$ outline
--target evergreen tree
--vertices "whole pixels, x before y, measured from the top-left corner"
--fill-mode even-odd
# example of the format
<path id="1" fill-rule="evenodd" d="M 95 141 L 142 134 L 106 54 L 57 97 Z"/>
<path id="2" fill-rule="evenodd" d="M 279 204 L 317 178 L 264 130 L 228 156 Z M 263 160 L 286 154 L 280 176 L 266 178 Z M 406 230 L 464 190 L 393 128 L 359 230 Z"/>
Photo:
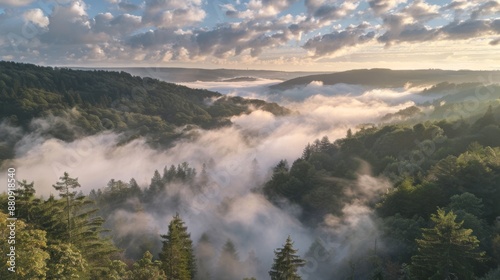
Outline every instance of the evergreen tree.
<path id="1" fill-rule="evenodd" d="M 0 212 L 0 241 L 0 253 L 2 257 L 0 264 L 0 279 L 28 279 L 39 280 L 46 279 L 47 265 L 47 259 L 49 259 L 49 255 L 46 251 L 47 243 L 46 232 L 38 229 L 29 229 L 29 225 L 25 223 L 21 220 L 17 220 L 15 224 L 16 236 L 15 240 L 6 238 L 11 235 L 9 226 L 11 222 L 7 220 L 8 215 Z M 13 254 L 10 249 L 12 245 L 16 247 L 14 252 L 15 256 L 15 273 L 7 269 L 11 267 L 9 254 Z"/>
<path id="2" fill-rule="evenodd" d="M 224 245 L 220 254 L 217 266 L 216 272 L 215 279 L 220 280 L 232 280 L 239 279 L 242 273 L 242 266 L 239 259 L 238 253 L 234 244 L 229 238 Z"/>
<path id="3" fill-rule="evenodd" d="M 130 272 L 128 279 L 133 280 L 151 280 L 166 279 L 165 273 L 161 268 L 161 261 L 153 261 L 153 256 L 148 250 L 144 254 L 142 259 L 137 261 L 133 266 L 132 270 Z"/>
<path id="4" fill-rule="evenodd" d="M 463 222 L 455 222 L 456 216 L 451 210 L 448 214 L 442 209 L 438 209 L 437 214 L 432 214 L 431 219 L 435 225 L 433 228 L 422 228 L 422 239 L 417 239 L 418 249 L 418 254 L 412 257 L 412 273 L 420 279 L 452 279 L 474 279 L 473 266 L 475 262 L 483 260 L 485 253 L 477 251 L 479 244 L 479 240 L 472 234 L 472 230 L 462 228 Z"/>
<path id="5" fill-rule="evenodd" d="M 22 182 L 18 182 L 18 187 L 16 191 L 17 195 L 17 204 L 19 204 L 18 211 L 18 217 L 24 219 L 29 222 L 31 218 L 31 211 L 33 207 L 33 203 L 35 192 L 34 186 L 34 182 L 29 183 L 25 180 L 20 181 Z"/>
<path id="6" fill-rule="evenodd" d="M 151 180 L 150 186 L 149 189 L 150 192 L 153 196 L 157 194 L 162 190 L 163 190 L 165 186 L 161 176 L 158 170 L 155 170 L 153 177 Z"/>
<path id="7" fill-rule="evenodd" d="M 66 244 L 63 243 L 59 244 L 54 244 L 49 246 L 48 250 L 50 254 L 50 260 L 48 263 L 48 268 L 47 277 L 50 279 L 66 279 L 85 278 L 87 271 L 87 262 L 83 257 L 80 251 L 71 244 Z"/>
<path id="8" fill-rule="evenodd" d="M 212 244 L 210 238 L 207 233 L 203 233 L 199 240 L 195 250 L 196 252 L 197 268 L 197 272 L 196 279 L 203 280 L 212 279 L 212 272 L 214 264 L 214 260 L 216 259 L 216 250 Z"/>
<path id="9" fill-rule="evenodd" d="M 275 256 L 274 263 L 269 273 L 271 277 L 271 280 L 300 280 L 301 278 L 298 273 L 298 268 L 305 265 L 305 261 L 301 259 L 297 254 L 296 256 L 297 250 L 293 248 L 293 243 L 289 235 L 286 242 L 282 248 L 275 250 Z"/>
<path id="10" fill-rule="evenodd" d="M 71 221 L 72 203 L 74 200 L 77 193 L 76 191 L 71 191 L 74 189 L 81 186 L 78 182 L 78 178 L 71 178 L 67 172 L 64 172 L 64 176 L 60 177 L 60 181 L 52 186 L 61 193 L 58 195 L 66 200 L 66 204 L 67 224 L 68 241 L 71 243 L 72 236 L 71 235 Z"/>
<path id="11" fill-rule="evenodd" d="M 159 256 L 162 263 L 163 270 L 169 280 L 183 280 L 194 279 L 196 272 L 196 262 L 193 251 L 192 241 L 186 227 L 177 213 L 173 218 L 169 225 L 167 234 L 161 236 L 164 240 L 162 241 L 163 245 L 162 250 Z"/>

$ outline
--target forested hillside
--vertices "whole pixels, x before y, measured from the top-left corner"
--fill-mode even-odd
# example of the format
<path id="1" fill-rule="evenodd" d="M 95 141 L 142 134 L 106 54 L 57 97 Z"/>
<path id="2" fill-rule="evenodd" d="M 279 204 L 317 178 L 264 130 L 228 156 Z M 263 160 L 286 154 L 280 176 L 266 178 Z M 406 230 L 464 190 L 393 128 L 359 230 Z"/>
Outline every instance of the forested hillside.
<path id="1" fill-rule="evenodd" d="M 316 226 L 321 224 L 325 215 L 332 214 L 340 219 L 346 215 L 346 206 L 356 205 L 359 200 L 367 199 L 366 205 L 373 210 L 382 231 L 379 240 L 381 247 L 369 257 L 359 260 L 362 279 L 371 275 L 377 279 L 446 279 L 450 273 L 461 279 L 473 279 L 497 267 L 500 262 L 500 133 L 499 108 L 491 108 L 478 120 L 443 121 L 421 123 L 413 126 L 393 125 L 378 127 L 365 127 L 354 133 L 349 130 L 346 138 L 330 142 L 326 136 L 305 147 L 302 157 L 289 164 L 283 160 L 274 168 L 272 178 L 263 186 L 263 191 L 270 200 L 280 205 L 283 198 L 301 206 L 303 222 Z M 330 279 L 349 279 L 337 276 L 349 277 L 351 263 L 343 263 L 338 271 L 330 271 Z M 368 176 L 383 179 L 374 186 L 363 180 Z M 318 277 L 328 273 L 328 262 L 324 267 Z M 325 251 L 329 249 L 316 244 L 313 249 Z M 494 275 L 486 279 L 497 279 L 500 274 L 498 268 Z M 379 195 L 367 195 L 366 189 L 371 189 Z M 385 178 L 391 183 L 384 186 Z"/>
<path id="2" fill-rule="evenodd" d="M 344 259 L 331 270 L 331 262 L 342 252 L 329 249 L 324 241 L 312 243 L 308 252 L 299 252 L 303 259 L 317 261 L 317 254 L 322 254 L 321 261 L 307 279 L 349 279 L 349 275 L 359 279 L 442 279 L 451 273 L 462 279 L 498 279 L 500 257 L 500 207 L 500 126 L 497 108 L 490 108 L 479 120 L 452 122 L 445 121 L 421 123 L 413 126 L 397 125 L 363 128 L 354 133 L 349 130 L 346 137 L 332 142 L 325 137 L 305 146 L 302 157 L 290 164 L 282 160 L 274 169 L 269 182 L 255 186 L 254 193 L 262 192 L 279 207 L 284 207 L 283 199 L 302 208 L 301 221 L 313 229 L 325 224 L 323 217 L 328 216 L 341 220 L 347 215 L 345 207 L 364 199 L 379 232 L 372 239 L 374 247 L 359 255 L 354 252 L 350 259 Z M 163 216 L 174 211 L 185 213 L 182 191 L 194 199 L 205 194 L 212 183 L 209 162 L 200 172 L 185 163 L 165 167 L 162 172 L 155 171 L 148 186 L 139 186 L 133 177 L 129 182 L 110 180 L 107 186 L 91 192 L 88 197 L 77 193 L 79 182 L 65 173 L 54 186 L 61 198 L 40 199 L 35 195 L 33 183 L 21 182 L 18 193 L 19 227 L 27 230 L 19 238 L 38 245 L 20 249 L 19 258 L 25 257 L 21 251 L 26 249 L 31 261 L 40 265 L 23 269 L 23 275 L 46 275 L 46 279 L 58 279 L 53 274 L 80 275 L 84 279 L 162 279 L 172 279 L 164 275 L 186 275 L 178 279 L 239 279 L 256 276 L 255 263 L 259 261 L 251 256 L 242 259 L 237 252 L 238 245 L 229 239 L 222 248 L 215 247 L 211 234 L 205 234 L 198 240 L 192 240 L 180 216 L 175 216 L 169 226 L 169 232 L 156 232 L 145 229 L 123 231 L 128 218 L 118 213 L 152 213 Z M 180 263 L 171 264 L 175 258 L 167 248 L 181 246 L 183 241 L 190 250 L 179 249 Z M 296 255 L 288 239 L 275 257 L 279 263 L 281 252 Z M 297 263 L 290 270 L 298 272 L 305 262 L 297 254 Z M 53 258 L 61 259 L 59 267 L 54 267 Z M 278 266 L 269 263 L 270 273 Z M 7 194 L 1 200 L 7 204 Z M 27 264 L 19 263 L 20 269 Z M 362 181 L 370 178 L 376 181 Z"/>
<path id="3" fill-rule="evenodd" d="M 382 124 L 363 124 L 347 130 L 345 137 L 331 141 L 326 136 L 305 146 L 300 157 L 292 161 L 267 159 L 252 153 L 236 157 L 247 146 L 255 148 L 261 134 L 268 134 L 273 128 L 258 126 L 266 118 L 275 118 L 282 122 L 290 121 L 290 111 L 274 103 L 228 96 L 205 90 L 199 90 L 116 72 L 69 70 L 0 61 L 0 92 L 1 112 L 0 159 L 14 159 L 24 143 L 57 138 L 57 144 L 75 142 L 103 132 L 113 132 L 122 137 L 117 147 L 114 143 L 98 157 L 87 149 L 87 155 L 57 166 L 72 168 L 72 172 L 61 172 L 59 179 L 46 186 L 9 174 L 10 181 L 17 181 L 17 190 L 8 189 L 0 195 L 0 253 L 9 260 L 0 264 L 0 279 L 194 279 L 201 280 L 310 279 L 390 279 L 500 279 L 500 113 L 498 85 L 439 83 L 420 92 L 420 96 L 438 95 L 435 99 L 383 115 Z M 131 158 L 119 156 L 137 150 L 146 152 L 143 161 L 157 161 L 152 170 L 118 178 L 108 174 L 82 192 L 81 179 L 73 174 L 80 168 L 90 168 L 85 160 L 95 157 L 103 161 L 117 153 L 118 162 Z M 229 132 L 230 118 L 255 109 L 267 111 L 248 121 L 252 129 L 243 131 L 241 138 L 225 135 L 216 153 L 200 155 L 206 144 L 217 140 L 212 133 L 200 145 L 170 148 L 169 144 L 186 144 L 189 140 L 174 142 L 193 127 L 200 127 L 214 133 Z M 191 153 L 190 162 L 175 162 L 179 157 L 155 157 L 155 153 L 172 153 L 175 148 Z M 265 241 L 279 239 L 282 246 L 274 250 Z M 149 151 L 132 139 L 146 138 Z M 307 250 L 297 250 L 293 240 L 300 240 Z M 246 142 L 229 150 L 227 141 Z M 76 144 L 64 156 L 78 155 Z M 265 170 L 260 170 L 259 163 L 268 160 Z M 38 162 L 43 156 L 33 156 L 29 162 Z M 8 175 L 14 167 L 2 165 Z M 48 189 L 50 195 L 42 196 L 38 191 Z M 11 226 L 13 217 L 17 218 L 14 231 Z M 289 144 L 283 140 L 274 147 Z M 49 141 L 49 148 L 60 147 Z M 89 150 L 99 148 L 97 141 Z M 14 265 L 16 274 L 9 271 Z"/>
<path id="4" fill-rule="evenodd" d="M 140 136 L 148 136 L 152 145 L 167 145 L 181 134 L 180 126 L 193 125 L 209 129 L 230 124 L 230 117 L 249 112 L 253 109 L 261 109 L 277 115 L 287 115 L 290 111 L 273 103 L 269 103 L 259 100 L 224 96 L 216 92 L 190 88 L 160 81 L 155 79 L 135 77 L 125 72 L 91 71 L 75 70 L 64 68 L 43 67 L 34 65 L 1 61 L 0 69 L 0 119 L 6 119 L 13 125 L 19 125 L 29 130 L 32 119 L 52 116 L 64 119 L 55 128 L 48 132 L 51 136 L 68 141 L 84 135 L 89 135 L 108 130 L 125 133 L 124 141 Z"/>
<path id="5" fill-rule="evenodd" d="M 333 73 L 327 74 L 316 74 L 294 78 L 270 87 L 276 90 L 291 89 L 289 88 L 304 86 L 314 81 L 320 81 L 325 85 L 332 85 L 340 83 L 369 86 L 374 86 L 388 88 L 402 87 L 407 84 L 414 85 L 424 85 L 435 84 L 440 82 L 457 83 L 473 83 L 482 82 L 482 77 L 488 76 L 497 81 L 500 71 L 473 71 L 465 70 L 455 71 L 434 69 L 418 70 L 395 70 L 378 68 L 372 69 L 359 69 Z"/>

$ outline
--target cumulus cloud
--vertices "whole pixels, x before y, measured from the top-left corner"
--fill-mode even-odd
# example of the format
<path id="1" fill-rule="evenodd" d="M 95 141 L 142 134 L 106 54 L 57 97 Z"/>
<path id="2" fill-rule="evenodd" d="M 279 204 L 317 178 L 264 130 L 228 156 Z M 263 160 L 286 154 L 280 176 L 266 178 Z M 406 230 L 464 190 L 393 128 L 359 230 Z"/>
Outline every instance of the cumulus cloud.
<path id="1" fill-rule="evenodd" d="M 47 27 L 49 23 L 49 21 L 48 17 L 44 15 L 43 11 L 40 9 L 30 9 L 23 13 L 23 18 L 28 22 L 32 22 L 43 28 Z"/>
<path id="2" fill-rule="evenodd" d="M 233 4 L 226 4 L 221 6 L 226 10 L 226 16 L 246 19 L 253 18 L 270 18 L 278 16 L 282 12 L 286 10 L 293 4 L 299 0 L 251 0 L 245 4 L 246 8 L 245 10 L 239 10 L 235 8 Z"/>
<path id="3" fill-rule="evenodd" d="M 133 3 L 131 3 L 127 1 L 120 1 L 118 4 L 119 9 L 126 12 L 132 12 L 140 9 L 141 8 L 140 6 Z"/>
<path id="4" fill-rule="evenodd" d="M 375 38 L 375 32 L 373 31 L 365 32 L 368 26 L 366 24 L 362 24 L 355 27 L 350 27 L 342 31 L 334 31 L 331 33 L 320 36 L 316 36 L 308 40 L 303 46 L 305 49 L 313 52 L 315 56 L 322 56 L 332 54 L 345 47 L 350 47 L 365 43 L 370 41 Z"/>
<path id="5" fill-rule="evenodd" d="M 123 63 L 132 60 L 146 63 L 157 62 L 207 62 L 213 64 L 235 63 L 256 64 L 265 59 L 272 61 L 285 60 L 293 55 L 296 59 L 306 62 L 326 56 L 330 60 L 332 55 L 359 51 L 357 46 L 383 44 L 387 47 L 402 43 L 417 44 L 436 41 L 482 39 L 488 37 L 491 45 L 495 45 L 497 38 L 490 38 L 499 34 L 497 19 L 499 4 L 498 0 L 480 1 L 470 1 L 454 0 L 436 4 L 423 0 L 369 0 L 368 4 L 373 14 L 361 10 L 362 1 L 307 0 L 303 2 L 292 0 L 255 0 L 239 3 L 214 3 L 210 5 L 200 0 L 172 1 L 149 0 L 139 4 L 129 1 L 109 1 L 114 8 L 100 11 L 89 16 L 86 3 L 81 0 L 70 0 L 47 9 L 34 6 L 17 14 L 14 7 L 6 9 L 0 16 L 2 23 L 0 34 L 10 34 L 8 38 L 1 38 L 0 56 L 38 63 L 91 63 L 93 59 L 105 59 L 105 63 Z M 8 41 L 15 41 L 15 53 L 8 52 Z M 218 16 L 217 21 L 209 17 Z M 383 55 L 381 47 L 378 54 Z"/>
<path id="6" fill-rule="evenodd" d="M 440 16 L 439 12 L 440 6 L 436 5 L 431 5 L 427 3 L 423 0 L 416 0 L 409 5 L 401 10 L 401 12 L 410 16 L 411 16 L 414 21 L 422 23 L 437 17 Z"/>
<path id="7" fill-rule="evenodd" d="M 368 0 L 368 3 L 370 7 L 376 15 L 380 15 L 387 12 L 392 9 L 397 7 L 399 4 L 408 2 L 406 1 L 408 0 Z"/>
<path id="8" fill-rule="evenodd" d="M 92 24 L 86 12 L 87 7 L 85 3 L 81 1 L 74 1 L 67 6 L 56 6 L 49 17 L 48 31 L 42 34 L 42 41 L 49 44 L 85 44 L 106 41 L 104 34 L 94 33 L 92 31 Z"/>
<path id="9" fill-rule="evenodd" d="M 333 21 L 348 17 L 359 5 L 360 1 L 354 0 L 342 1 L 340 5 L 337 1 L 324 1 L 310 0 L 306 0 L 305 3 L 307 10 L 308 14 L 312 19 L 316 19 L 319 23 L 324 24 L 329 24 Z"/>
<path id="10" fill-rule="evenodd" d="M 202 9 L 200 0 L 178 0 L 168 1 L 150 0 L 145 2 L 145 9 L 142 18 L 143 23 L 152 25 L 159 28 L 181 28 L 179 27 L 189 26 L 202 21 L 206 15 L 205 11 Z"/>

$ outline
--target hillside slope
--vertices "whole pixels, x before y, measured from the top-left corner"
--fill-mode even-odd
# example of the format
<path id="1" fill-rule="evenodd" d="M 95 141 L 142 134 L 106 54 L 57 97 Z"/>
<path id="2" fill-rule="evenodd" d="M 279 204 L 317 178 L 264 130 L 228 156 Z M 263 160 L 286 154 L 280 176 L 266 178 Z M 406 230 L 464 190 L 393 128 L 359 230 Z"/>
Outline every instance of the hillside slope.
<path id="1" fill-rule="evenodd" d="M 270 87 L 274 90 L 284 90 L 296 87 L 304 86 L 314 81 L 321 81 L 325 85 L 332 85 L 340 83 L 361 85 L 379 87 L 390 87 L 388 88 L 402 87 L 409 83 L 416 85 L 430 85 L 442 82 L 456 83 L 473 82 L 482 82 L 489 79 L 490 80 L 498 81 L 500 77 L 500 71 L 476 71 L 462 70 L 458 71 L 440 70 L 431 69 L 427 70 L 401 70 L 379 69 L 360 69 L 328 74 L 312 75 L 291 79 Z"/>
<path id="2" fill-rule="evenodd" d="M 82 136 L 95 134 L 104 131 L 111 131 L 123 134 L 123 142 L 143 135 L 154 145 L 169 145 L 172 141 L 182 135 L 182 131 L 194 126 L 209 129 L 220 127 L 230 124 L 230 117 L 250 112 L 255 109 L 261 109 L 277 115 L 289 114 L 289 110 L 274 103 L 270 103 L 260 100 L 225 96 L 217 92 L 199 89 L 194 89 L 149 78 L 136 77 L 124 72 L 88 71 L 36 66 L 36 65 L 0 61 L 0 122 L 6 120 L 9 125 L 22 128 L 23 133 L 33 131 L 41 127 L 40 122 L 32 123 L 36 119 L 42 119 L 52 124 L 43 130 L 47 137 L 54 137 L 68 142 Z M 6 140 L 4 136 L 0 140 L 0 158 L 11 158 L 1 151 L 12 150 L 6 147 L 16 144 L 14 140 Z"/>

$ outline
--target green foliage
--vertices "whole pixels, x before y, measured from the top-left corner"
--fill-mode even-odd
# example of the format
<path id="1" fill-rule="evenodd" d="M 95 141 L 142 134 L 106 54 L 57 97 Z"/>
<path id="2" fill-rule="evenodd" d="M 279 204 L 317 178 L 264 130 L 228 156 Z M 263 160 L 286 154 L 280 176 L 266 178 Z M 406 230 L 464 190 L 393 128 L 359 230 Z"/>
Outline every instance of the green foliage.
<path id="1" fill-rule="evenodd" d="M 46 232 L 38 229 L 30 229 L 28 225 L 21 220 L 15 221 L 15 230 L 16 234 L 15 239 L 9 239 L 10 233 L 10 229 L 7 225 L 11 225 L 11 221 L 7 221 L 8 215 L 0 212 L 0 252 L 3 260 L 0 264 L 0 279 L 26 279 L 41 280 L 46 278 L 47 268 L 47 262 L 49 259 L 49 255 L 46 250 L 47 244 Z M 7 268 L 11 267 L 8 261 L 11 257 L 6 254 L 12 254 L 10 247 L 15 246 L 15 268 L 15 272 L 10 272 Z"/>
<path id="2" fill-rule="evenodd" d="M 143 258 L 137 261 L 133 266 L 127 279 L 134 280 L 152 280 L 167 279 L 164 272 L 161 268 L 161 262 L 157 261 L 153 261 L 153 255 L 148 251 L 146 251 L 143 256 Z"/>
<path id="3" fill-rule="evenodd" d="M 72 217 L 72 212 L 74 212 L 73 205 L 77 192 L 71 190 L 81 186 L 80 185 L 77 178 L 70 178 L 68 173 L 64 171 L 64 176 L 60 177 L 60 181 L 53 185 L 54 189 L 55 189 L 61 193 L 58 195 L 66 200 L 66 204 L 65 208 L 67 215 L 67 228 L 68 240 L 71 244 L 72 240 L 72 234 L 71 236 L 72 229 L 71 225 Z"/>
<path id="4" fill-rule="evenodd" d="M 193 251 L 192 241 L 186 227 L 178 214 L 177 214 L 170 223 L 168 227 L 168 233 L 160 236 L 164 239 L 162 250 L 159 257 L 162 263 L 162 268 L 168 279 L 172 279 L 185 280 L 194 279 L 196 272 L 196 262 Z"/>
<path id="5" fill-rule="evenodd" d="M 481 199 L 470 193 L 466 192 L 459 195 L 455 195 L 450 198 L 450 202 L 447 208 L 452 211 L 458 211 L 462 210 L 473 215 L 480 218 L 483 214 L 483 210 L 484 206 Z"/>
<path id="6" fill-rule="evenodd" d="M 14 124 L 28 128 L 31 121 L 35 118 L 54 116 L 63 118 L 66 122 L 59 122 L 59 127 L 52 128 L 48 133 L 57 138 L 70 142 L 79 134 L 89 135 L 108 130 L 124 133 L 124 141 L 129 141 L 138 135 L 149 136 L 150 143 L 156 145 L 167 145 L 181 134 L 175 131 L 175 126 L 196 125 L 205 128 L 214 128 L 230 124 L 229 117 L 250 112 L 250 107 L 259 108 L 277 115 L 284 115 L 291 112 L 275 103 L 269 103 L 259 100 L 246 99 L 239 97 L 224 97 L 220 93 L 186 87 L 160 81 L 155 79 L 135 77 L 125 72 L 89 71 L 44 67 L 27 64 L 0 61 L 0 91 L 7 94 L 0 94 L 1 119 L 7 118 L 15 120 Z M 77 127 L 77 133 L 68 128 L 73 125 Z"/>
<path id="7" fill-rule="evenodd" d="M 305 261 L 301 259 L 297 254 L 296 256 L 297 251 L 293 247 L 293 243 L 289 235 L 283 247 L 275 250 L 275 259 L 269 274 L 272 280 L 300 280 L 301 278 L 298 272 L 298 268 L 305 265 Z"/>
<path id="8" fill-rule="evenodd" d="M 432 215 L 431 219 L 435 225 L 433 228 L 426 228 L 422 229 L 422 239 L 417 239 L 418 249 L 418 253 L 412 257 L 412 272 L 420 279 L 446 279 L 450 277 L 461 279 L 474 279 L 474 263 L 480 261 L 484 260 L 485 253 L 478 251 L 479 241 L 472 233 L 472 229 L 466 229 L 462 228 L 463 222 L 456 222 L 456 215 L 452 212 L 447 213 L 442 209 L 438 209 L 437 213 Z"/>
<path id="9" fill-rule="evenodd" d="M 47 279 L 62 279 L 67 280 L 79 278 L 86 278 L 88 267 L 87 261 L 84 258 L 79 250 L 72 245 L 68 244 L 62 243 L 58 244 L 49 245 L 48 250 L 50 254 L 50 261 L 48 262 L 48 266 Z"/>
<path id="10" fill-rule="evenodd" d="M 486 274 L 484 277 L 477 279 L 480 280 L 496 280 L 500 279 L 500 267 L 495 269 L 494 269 Z"/>

